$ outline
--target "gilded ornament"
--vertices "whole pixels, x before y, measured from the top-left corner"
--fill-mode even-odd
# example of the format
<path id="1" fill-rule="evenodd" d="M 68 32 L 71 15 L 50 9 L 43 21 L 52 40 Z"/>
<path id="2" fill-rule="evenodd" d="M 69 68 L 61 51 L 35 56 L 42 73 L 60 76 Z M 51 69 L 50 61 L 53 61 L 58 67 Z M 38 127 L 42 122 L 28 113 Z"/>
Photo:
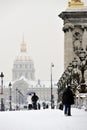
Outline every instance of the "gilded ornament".
<path id="1" fill-rule="evenodd" d="M 71 7 L 79 7 L 84 6 L 84 3 L 80 0 L 72 0 L 68 2 L 68 6 Z"/>

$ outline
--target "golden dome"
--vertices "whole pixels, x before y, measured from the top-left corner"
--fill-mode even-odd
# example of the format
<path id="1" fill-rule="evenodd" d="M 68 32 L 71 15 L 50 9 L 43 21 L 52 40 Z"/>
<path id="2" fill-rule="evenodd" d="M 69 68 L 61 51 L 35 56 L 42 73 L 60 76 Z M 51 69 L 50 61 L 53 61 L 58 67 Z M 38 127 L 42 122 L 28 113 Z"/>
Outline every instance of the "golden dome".
<path id="1" fill-rule="evenodd" d="M 24 34 L 22 40 L 20 51 L 21 52 L 17 55 L 19 56 L 16 56 L 16 61 L 30 61 L 31 59 L 27 52 L 26 44 L 24 38 Z"/>

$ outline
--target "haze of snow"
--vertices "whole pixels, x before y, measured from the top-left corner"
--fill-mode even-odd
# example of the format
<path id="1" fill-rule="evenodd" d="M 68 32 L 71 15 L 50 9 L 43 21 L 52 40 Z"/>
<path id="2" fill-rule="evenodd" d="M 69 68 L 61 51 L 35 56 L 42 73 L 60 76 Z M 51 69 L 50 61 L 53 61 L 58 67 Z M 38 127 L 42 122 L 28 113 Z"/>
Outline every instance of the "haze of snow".
<path id="1" fill-rule="evenodd" d="M 72 110 L 72 116 L 65 116 L 63 111 L 62 111 L 58 109 L 53 110 L 49 109 L 41 110 L 33 110 L 27 111 L 29 110 L 21 111 L 10 111 L 0 112 L 0 130 L 86 130 L 87 128 L 87 112 L 85 110 L 81 109 L 82 110 L 74 108 Z"/>

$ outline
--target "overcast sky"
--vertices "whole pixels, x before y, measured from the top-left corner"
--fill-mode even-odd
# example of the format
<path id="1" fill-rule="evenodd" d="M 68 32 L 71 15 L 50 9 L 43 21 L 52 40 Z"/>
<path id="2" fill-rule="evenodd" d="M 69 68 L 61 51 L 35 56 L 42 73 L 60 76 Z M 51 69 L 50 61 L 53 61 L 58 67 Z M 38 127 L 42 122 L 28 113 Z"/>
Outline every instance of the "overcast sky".
<path id="1" fill-rule="evenodd" d="M 35 70 L 35 77 L 37 81 L 37 79 L 46 80 L 50 80 L 50 72 L 51 62 L 55 63 L 54 64 L 53 73 L 53 80 L 58 80 L 61 75 L 63 71 L 64 60 L 63 55 L 64 57 L 64 51 L 63 47 L 64 43 L 64 35 L 62 31 L 63 23 L 62 19 L 59 18 L 58 15 L 67 8 L 68 4 L 68 0 L 18 0 L 0 0 L 0 72 L 3 72 L 5 76 L 4 79 L 7 80 L 12 80 L 12 74 L 13 62 L 18 54 L 20 50 L 20 45 L 22 40 L 23 34 L 24 32 L 25 41 L 27 45 L 29 55 L 34 62 Z M 87 4 L 86 0 L 83 1 Z"/>

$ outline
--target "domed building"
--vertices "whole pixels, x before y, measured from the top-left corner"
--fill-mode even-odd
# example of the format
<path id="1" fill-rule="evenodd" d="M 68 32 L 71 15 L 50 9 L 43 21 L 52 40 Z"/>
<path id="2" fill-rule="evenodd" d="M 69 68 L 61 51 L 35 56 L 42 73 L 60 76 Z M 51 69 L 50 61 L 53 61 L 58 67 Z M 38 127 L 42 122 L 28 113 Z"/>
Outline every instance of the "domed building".
<path id="1" fill-rule="evenodd" d="M 20 52 L 14 61 L 13 65 L 12 74 L 12 80 L 14 81 L 18 79 L 23 76 L 24 77 L 29 80 L 35 80 L 35 73 L 34 64 L 31 58 L 29 57 L 31 56 L 28 56 L 26 45 L 24 40 L 24 36 L 21 44 Z"/>
<path id="2" fill-rule="evenodd" d="M 12 75 L 12 79 L 13 81 L 5 83 L 4 86 L 5 86 L 3 96 L 3 101 L 5 105 L 5 109 L 11 109 L 9 108 L 16 109 L 17 106 L 20 110 L 21 109 L 26 105 L 27 105 L 27 98 L 30 93 L 35 93 L 37 94 L 39 98 L 39 99 L 38 103 L 39 101 L 42 105 L 42 101 L 43 102 L 49 103 L 50 106 L 51 92 L 51 86 L 50 81 L 43 81 L 39 79 L 37 80 L 35 80 L 35 72 L 34 63 L 30 57 L 27 52 L 27 48 L 24 40 L 24 36 L 23 38 L 19 54 L 17 55 L 13 63 Z M 57 99 L 57 86 L 55 85 L 57 82 L 58 81 L 53 81 L 53 90 L 54 100 L 56 103 Z"/>

